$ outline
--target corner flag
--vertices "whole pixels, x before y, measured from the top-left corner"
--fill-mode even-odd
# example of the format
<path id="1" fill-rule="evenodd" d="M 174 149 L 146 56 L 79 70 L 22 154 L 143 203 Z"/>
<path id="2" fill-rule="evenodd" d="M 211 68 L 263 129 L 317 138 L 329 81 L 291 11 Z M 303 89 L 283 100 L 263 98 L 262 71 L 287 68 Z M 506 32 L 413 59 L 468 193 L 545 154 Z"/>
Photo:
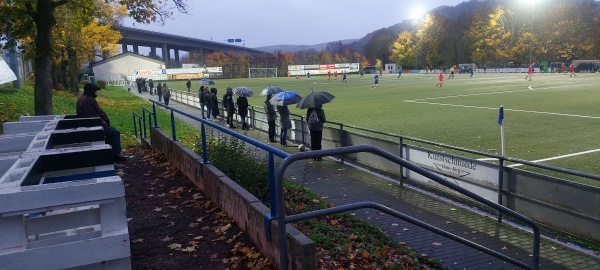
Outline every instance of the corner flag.
<path id="1" fill-rule="evenodd" d="M 504 114 L 503 106 L 500 106 L 498 116 L 498 124 L 500 125 L 501 133 L 501 148 L 502 156 L 506 155 L 505 154 L 505 147 L 504 132 L 504 128 L 503 124 Z"/>
<path id="2" fill-rule="evenodd" d="M 499 109 L 498 118 L 498 124 L 502 126 L 503 124 L 504 114 L 503 107 L 502 105 Z"/>

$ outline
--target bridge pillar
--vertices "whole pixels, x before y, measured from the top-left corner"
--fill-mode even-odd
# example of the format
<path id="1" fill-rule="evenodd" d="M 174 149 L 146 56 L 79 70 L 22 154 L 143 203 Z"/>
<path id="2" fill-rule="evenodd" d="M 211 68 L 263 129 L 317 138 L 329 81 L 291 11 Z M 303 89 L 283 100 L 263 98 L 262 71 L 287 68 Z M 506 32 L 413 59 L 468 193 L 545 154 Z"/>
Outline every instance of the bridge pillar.
<path id="1" fill-rule="evenodd" d="M 156 47 L 152 46 L 150 48 L 150 57 L 152 58 L 156 58 Z"/>
<path id="2" fill-rule="evenodd" d="M 135 54 L 139 54 L 139 46 L 135 44 L 133 46 L 133 51 Z"/>
<path id="3" fill-rule="evenodd" d="M 174 49 L 175 63 L 175 67 L 177 68 L 181 67 L 180 66 L 179 50 L 178 49 Z"/>
<path id="4" fill-rule="evenodd" d="M 125 44 L 122 44 L 122 53 L 128 52 L 128 48 L 126 47 L 129 45 Z"/>
<path id="5" fill-rule="evenodd" d="M 164 43 L 162 47 L 162 60 L 164 61 L 165 65 L 166 68 L 170 68 L 170 63 L 169 65 L 170 57 L 170 53 L 166 43 Z"/>

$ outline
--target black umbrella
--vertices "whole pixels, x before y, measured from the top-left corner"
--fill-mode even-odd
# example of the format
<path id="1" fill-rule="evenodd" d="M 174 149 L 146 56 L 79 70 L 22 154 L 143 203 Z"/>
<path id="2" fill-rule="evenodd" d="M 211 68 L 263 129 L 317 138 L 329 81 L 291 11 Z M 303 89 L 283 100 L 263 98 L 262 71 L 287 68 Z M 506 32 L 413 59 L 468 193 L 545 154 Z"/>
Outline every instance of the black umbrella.
<path id="1" fill-rule="evenodd" d="M 200 79 L 199 82 L 200 85 L 213 85 L 215 84 L 213 80 L 204 78 L 202 79 Z"/>
<path id="2" fill-rule="evenodd" d="M 316 92 L 312 92 L 305 96 L 297 103 L 297 107 L 301 109 L 310 108 L 315 108 L 329 102 L 334 98 L 336 98 L 334 96 L 326 92 L 320 91 Z"/>

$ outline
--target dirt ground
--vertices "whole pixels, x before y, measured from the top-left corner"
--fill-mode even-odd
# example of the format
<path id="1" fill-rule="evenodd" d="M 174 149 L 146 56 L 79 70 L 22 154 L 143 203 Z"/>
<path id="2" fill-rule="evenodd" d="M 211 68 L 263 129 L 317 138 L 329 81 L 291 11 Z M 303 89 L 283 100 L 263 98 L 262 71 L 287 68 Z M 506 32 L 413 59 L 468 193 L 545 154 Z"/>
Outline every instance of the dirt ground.
<path id="1" fill-rule="evenodd" d="M 116 165 L 117 174 L 122 177 L 125 184 L 128 221 L 131 244 L 131 261 L 133 269 L 273 269 L 270 261 L 262 256 L 247 235 L 208 198 L 163 157 L 145 149 L 135 148 L 122 151 L 129 158 L 126 162 Z"/>

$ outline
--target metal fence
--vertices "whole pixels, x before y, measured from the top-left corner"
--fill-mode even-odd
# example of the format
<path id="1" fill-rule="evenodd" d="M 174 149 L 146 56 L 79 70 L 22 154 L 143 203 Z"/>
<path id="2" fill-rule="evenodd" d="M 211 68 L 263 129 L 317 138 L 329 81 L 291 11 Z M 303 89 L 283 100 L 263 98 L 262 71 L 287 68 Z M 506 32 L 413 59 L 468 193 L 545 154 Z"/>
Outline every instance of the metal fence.
<path id="1" fill-rule="evenodd" d="M 291 155 L 269 145 L 233 131 L 227 128 L 196 116 L 151 100 L 153 104 L 152 111 L 142 107 L 142 116 L 134 112 L 134 128 L 145 129 L 135 133 L 146 138 L 146 128 L 158 127 L 156 111 L 158 106 L 165 108 L 169 111 L 172 134 L 172 140 L 177 141 L 175 126 L 175 114 L 179 114 L 194 120 L 200 122 L 202 157 L 204 163 L 210 163 L 210 158 L 207 149 L 207 135 L 206 126 L 262 149 L 268 153 L 268 162 L 270 214 L 265 217 L 265 224 L 270 224 L 270 220 L 278 220 L 278 234 L 280 250 L 287 250 L 285 237 L 286 233 L 285 224 L 293 222 L 330 214 L 343 212 L 361 208 L 373 208 L 402 219 L 424 228 L 516 265 L 529 269 L 539 269 L 540 232 L 538 226 L 534 221 L 516 212 L 501 205 L 492 202 L 464 188 L 449 182 L 442 177 L 432 172 L 394 154 L 372 146 L 348 146 L 316 151 L 303 152 Z M 461 237 L 440 229 L 382 205 L 368 202 L 358 202 L 347 205 L 295 215 L 286 218 L 284 211 L 283 174 L 286 168 L 294 161 L 316 157 L 345 155 L 366 152 L 382 157 L 432 180 L 483 204 L 523 222 L 531 227 L 533 232 L 532 261 L 531 265 L 526 264 Z M 280 259 L 281 267 L 286 270 L 287 264 L 287 252 L 280 252 Z M 275 167 L 274 155 L 284 159 L 277 168 Z M 265 236 L 269 236 L 270 226 L 265 225 Z M 146 122 L 150 123 L 147 127 Z"/>

